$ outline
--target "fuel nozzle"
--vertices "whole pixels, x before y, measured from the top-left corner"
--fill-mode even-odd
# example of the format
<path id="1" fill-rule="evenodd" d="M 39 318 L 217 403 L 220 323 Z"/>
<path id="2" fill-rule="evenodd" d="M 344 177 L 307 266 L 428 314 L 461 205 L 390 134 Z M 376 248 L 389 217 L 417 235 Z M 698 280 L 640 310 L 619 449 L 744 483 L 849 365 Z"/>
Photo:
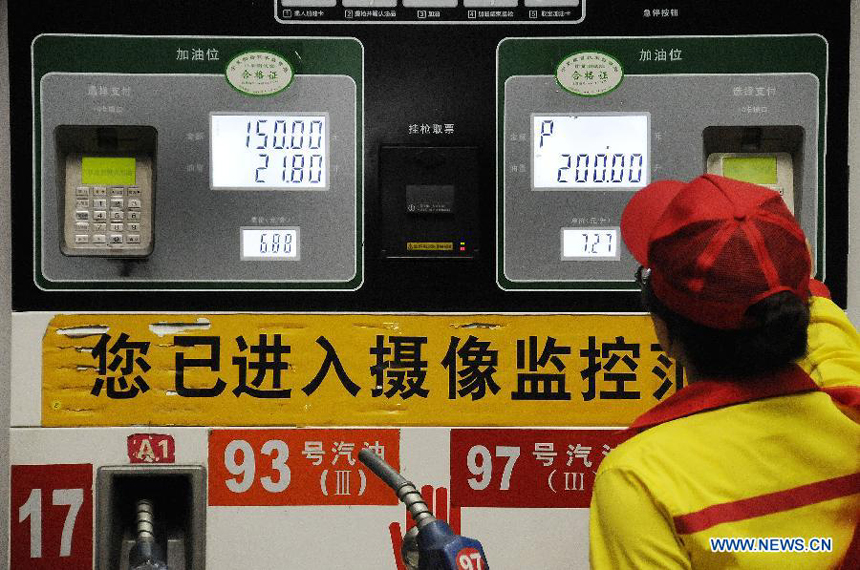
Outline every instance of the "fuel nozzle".
<path id="1" fill-rule="evenodd" d="M 428 524 L 437 520 L 433 515 L 414 484 L 408 481 L 380 457 L 369 449 L 363 449 L 359 454 L 359 459 L 397 494 L 399 500 L 403 502 L 419 530 Z"/>
<path id="2" fill-rule="evenodd" d="M 149 500 L 143 499 L 136 502 L 136 540 L 129 553 L 129 570 L 169 570 L 161 546 L 156 542 L 153 503 Z"/>
<path id="3" fill-rule="evenodd" d="M 407 566 L 421 570 L 489 570 L 481 544 L 476 540 L 456 535 L 447 523 L 434 517 L 415 485 L 407 480 L 370 449 L 364 448 L 359 454 L 359 459 L 375 474 L 394 490 L 399 500 L 403 502 L 415 523 L 415 527 L 408 532 L 403 544 L 402 556 Z M 417 543 L 417 553 L 414 547 Z"/>

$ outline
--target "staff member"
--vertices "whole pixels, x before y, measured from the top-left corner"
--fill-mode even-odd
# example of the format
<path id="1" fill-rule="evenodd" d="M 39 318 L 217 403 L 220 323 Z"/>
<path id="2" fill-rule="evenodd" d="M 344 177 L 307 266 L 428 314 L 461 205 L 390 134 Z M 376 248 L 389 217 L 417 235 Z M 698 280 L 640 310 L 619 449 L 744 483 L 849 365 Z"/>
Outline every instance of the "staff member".
<path id="1" fill-rule="evenodd" d="M 626 434 L 629 438 L 606 457 L 597 474 L 590 511 L 591 565 L 595 569 L 758 568 L 860 568 L 860 379 L 860 336 L 837 306 L 825 298 L 809 293 L 826 289 L 810 279 L 811 263 L 804 235 L 778 194 L 766 188 L 707 174 L 690 182 L 658 181 L 636 193 L 622 215 L 621 231 L 628 248 L 643 267 L 638 272 L 645 308 L 651 312 L 656 333 L 663 349 L 685 367 L 690 384 L 637 419 Z M 728 542 L 718 539 L 755 539 Z"/>

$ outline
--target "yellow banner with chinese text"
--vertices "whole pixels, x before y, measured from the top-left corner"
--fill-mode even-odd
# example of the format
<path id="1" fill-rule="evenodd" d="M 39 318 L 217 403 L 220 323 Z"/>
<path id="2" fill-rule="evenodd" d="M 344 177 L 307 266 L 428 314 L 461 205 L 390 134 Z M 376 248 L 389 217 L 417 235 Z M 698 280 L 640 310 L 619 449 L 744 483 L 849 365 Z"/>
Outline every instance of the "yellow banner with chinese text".
<path id="1" fill-rule="evenodd" d="M 628 425 L 639 415 L 683 386 L 683 371 L 660 350 L 647 315 L 330 314 L 197 314 L 191 315 L 105 314 L 101 315 L 56 315 L 43 339 L 42 379 L 43 383 L 42 424 L 48 426 L 184 425 L 189 426 L 597 426 Z"/>

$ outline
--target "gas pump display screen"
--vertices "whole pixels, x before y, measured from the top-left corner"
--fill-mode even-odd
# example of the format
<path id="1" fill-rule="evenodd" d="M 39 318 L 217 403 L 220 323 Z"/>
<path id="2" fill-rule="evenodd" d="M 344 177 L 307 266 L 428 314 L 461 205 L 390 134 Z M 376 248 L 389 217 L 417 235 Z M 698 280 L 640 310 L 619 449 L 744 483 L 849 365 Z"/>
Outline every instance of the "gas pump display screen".
<path id="1" fill-rule="evenodd" d="M 211 188 L 216 189 L 242 189 L 275 190 L 281 189 L 324 190 L 328 188 L 328 128 L 326 115 L 250 114 L 210 114 L 211 166 Z"/>
<path id="2" fill-rule="evenodd" d="M 561 249 L 562 259 L 569 260 L 618 260 L 620 256 L 618 233 L 619 227 L 611 228 L 562 228 L 561 239 L 562 245 Z"/>
<path id="3" fill-rule="evenodd" d="M 649 150 L 650 132 L 649 115 L 645 113 L 635 114 L 614 113 L 602 115 L 592 114 L 566 115 L 532 115 L 533 180 L 532 185 L 534 190 L 556 190 L 627 189 L 639 188 L 648 184 L 650 175 Z"/>
<path id="4" fill-rule="evenodd" d="M 299 260 L 298 228 L 273 227 L 261 228 L 255 228 L 243 227 L 241 231 L 241 260 Z"/>

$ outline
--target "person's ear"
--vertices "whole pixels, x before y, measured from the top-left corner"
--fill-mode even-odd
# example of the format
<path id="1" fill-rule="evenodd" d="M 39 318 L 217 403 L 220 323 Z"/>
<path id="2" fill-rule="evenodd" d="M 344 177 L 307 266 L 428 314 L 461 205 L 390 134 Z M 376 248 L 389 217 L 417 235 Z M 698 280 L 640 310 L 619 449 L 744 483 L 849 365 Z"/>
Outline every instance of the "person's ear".
<path id="1" fill-rule="evenodd" d="M 652 321 L 658 341 L 663 351 L 671 357 L 677 359 L 675 352 L 674 340 L 664 320 L 655 314 L 651 314 Z"/>

